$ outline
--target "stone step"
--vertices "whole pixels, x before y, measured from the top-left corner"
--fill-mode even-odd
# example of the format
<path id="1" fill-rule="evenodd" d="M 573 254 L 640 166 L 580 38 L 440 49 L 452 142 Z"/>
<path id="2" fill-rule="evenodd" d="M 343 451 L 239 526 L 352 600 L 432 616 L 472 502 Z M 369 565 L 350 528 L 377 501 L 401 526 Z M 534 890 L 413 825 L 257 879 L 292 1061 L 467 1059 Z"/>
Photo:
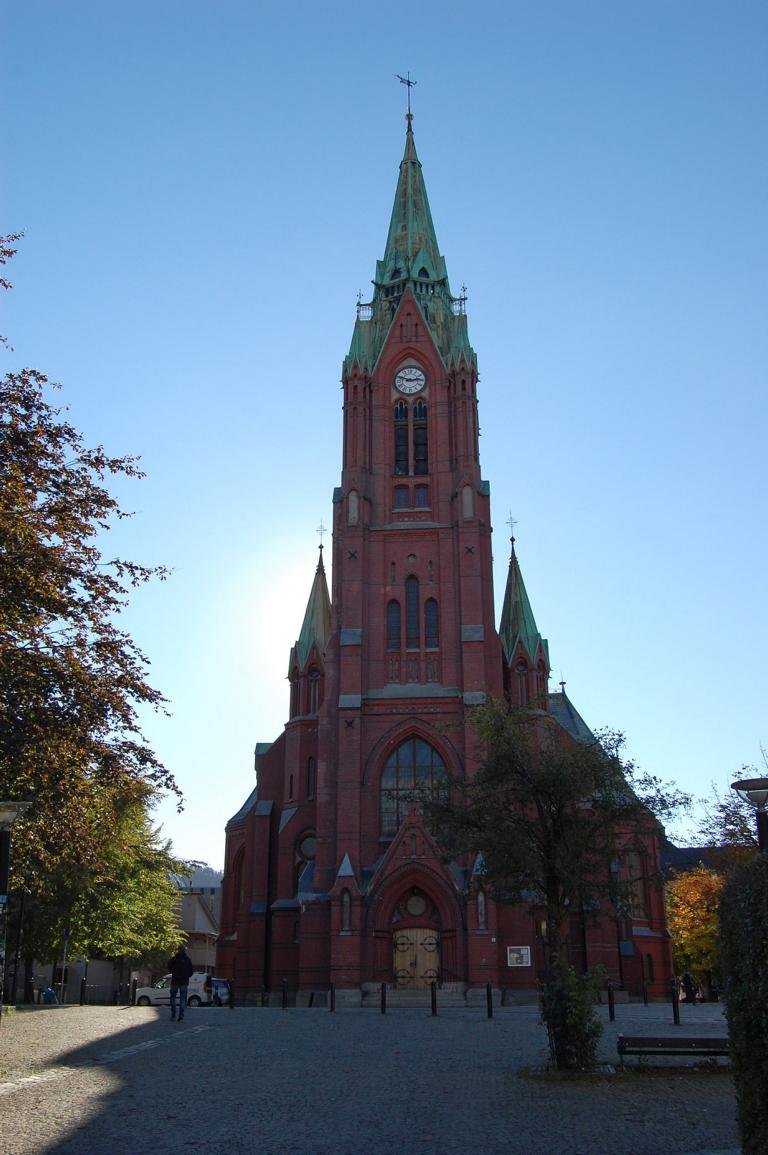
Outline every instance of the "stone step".
<path id="1" fill-rule="evenodd" d="M 427 990 L 402 990 L 388 989 L 386 996 L 386 1008 L 431 1008 L 431 992 Z M 437 990 L 437 1008 L 458 1007 L 466 1007 L 466 998 L 463 993 L 455 991 L 445 991 Z M 362 1007 L 373 1007 L 380 1006 L 381 1000 L 380 990 L 375 991 L 369 990 L 363 992 L 362 1001 Z"/>

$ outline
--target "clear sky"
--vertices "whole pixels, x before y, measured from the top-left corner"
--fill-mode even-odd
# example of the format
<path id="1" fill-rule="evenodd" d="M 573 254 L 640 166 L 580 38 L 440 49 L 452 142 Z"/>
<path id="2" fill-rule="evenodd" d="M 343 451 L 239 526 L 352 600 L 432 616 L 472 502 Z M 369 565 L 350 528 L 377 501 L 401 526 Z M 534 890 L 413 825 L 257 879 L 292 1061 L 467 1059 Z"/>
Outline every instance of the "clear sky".
<path id="1" fill-rule="evenodd" d="M 182 816 L 165 802 L 156 814 L 179 854 L 223 865 L 224 825 L 253 787 L 253 744 L 279 736 L 288 711 L 288 654 L 299 630 L 316 563 L 317 524 L 328 524 L 341 461 L 340 367 L 352 334 L 358 290 L 368 299 L 376 259 L 382 257 L 404 138 L 405 91 L 394 75 L 411 70 L 416 142 L 453 291 L 467 284 L 470 336 L 480 363 L 481 461 L 493 495 L 497 607 L 507 573 L 509 512 L 516 518 L 517 551 L 539 629 L 549 639 L 553 670 L 588 723 L 625 730 L 629 755 L 698 796 L 759 757 L 766 721 L 766 386 L 768 382 L 768 7 L 763 0 L 476 0 L 382 4 L 213 0 L 8 0 L 3 7 L 3 232 L 25 229 L 3 327 L 16 346 L 5 367 L 31 364 L 62 383 L 71 418 L 90 442 L 141 455 L 148 478 L 124 487 L 134 520 L 120 526 L 107 550 L 174 569 L 170 580 L 137 593 L 124 622 L 151 658 L 151 679 L 170 699 L 171 718 L 146 717 L 146 733 L 187 796 Z"/>

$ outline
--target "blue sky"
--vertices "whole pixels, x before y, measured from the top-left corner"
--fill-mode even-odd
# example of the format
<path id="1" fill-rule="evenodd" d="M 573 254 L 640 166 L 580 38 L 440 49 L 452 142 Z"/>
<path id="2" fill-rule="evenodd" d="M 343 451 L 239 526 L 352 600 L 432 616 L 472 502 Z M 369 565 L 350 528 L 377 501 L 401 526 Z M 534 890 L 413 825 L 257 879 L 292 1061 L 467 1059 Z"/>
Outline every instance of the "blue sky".
<path id="1" fill-rule="evenodd" d="M 179 854 L 222 866 L 225 823 L 253 787 L 252 746 L 279 736 L 287 713 L 287 664 L 314 573 L 319 520 L 330 525 L 332 489 L 339 483 L 341 440 L 340 366 L 352 333 L 358 289 L 367 297 L 376 260 L 383 252 L 404 136 L 405 93 L 394 74 L 414 75 L 415 137 L 454 293 L 467 284 L 470 336 L 480 363 L 481 461 L 494 506 L 497 606 L 507 572 L 509 511 L 516 519 L 517 550 L 540 631 L 549 639 L 553 670 L 589 724 L 625 730 L 629 755 L 699 797 L 759 756 L 765 721 L 768 305 L 768 9 L 763 2 L 689 0 L 433 3 L 397 7 L 341 3 L 9 1 L 5 7 L 3 232 L 25 229 L 3 324 L 15 347 L 6 368 L 30 363 L 62 383 L 71 418 L 90 442 L 141 455 L 148 478 L 120 491 L 137 516 L 114 532 L 109 550 L 174 569 L 170 581 L 138 592 L 124 622 L 150 656 L 152 679 L 171 699 L 171 718 L 146 718 L 146 732 L 187 796 L 183 815 L 164 803 L 156 814 Z"/>

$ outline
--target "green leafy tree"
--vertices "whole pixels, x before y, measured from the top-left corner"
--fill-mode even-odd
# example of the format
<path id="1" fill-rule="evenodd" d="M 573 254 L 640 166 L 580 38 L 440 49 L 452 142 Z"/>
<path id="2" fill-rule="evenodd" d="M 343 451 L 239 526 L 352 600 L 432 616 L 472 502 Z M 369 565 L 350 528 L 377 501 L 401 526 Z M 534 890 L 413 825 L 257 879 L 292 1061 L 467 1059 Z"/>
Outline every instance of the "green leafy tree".
<path id="1" fill-rule="evenodd" d="M 13 831 L 12 886 L 24 884 L 29 898 L 30 940 L 44 935 L 45 913 L 71 910 L 87 879 L 97 880 L 114 868 L 108 857 L 118 815 L 132 814 L 135 828 L 142 826 L 138 819 L 161 790 L 180 794 L 171 774 L 162 766 L 141 732 L 138 712 L 145 708 L 164 709 L 164 697 L 146 680 L 147 657 L 118 623 L 132 588 L 167 574 L 164 568 L 143 565 L 102 552 L 111 525 L 127 515 L 108 488 L 109 479 L 142 477 L 135 457 L 112 457 L 100 446 L 91 449 L 50 398 L 54 387 L 42 373 L 26 368 L 0 379 L 0 796 L 32 803 Z M 0 262 L 13 255 L 16 236 L 0 240 Z M 146 846 L 133 846 L 135 868 Z"/>
<path id="2" fill-rule="evenodd" d="M 602 732 L 589 741 L 574 741 L 550 716 L 492 702 L 471 712 L 470 721 L 480 743 L 481 765 L 473 780 L 454 779 L 447 797 L 426 802 L 424 811 L 437 837 L 450 854 L 481 854 L 487 878 L 499 900 L 507 902 L 533 901 L 546 912 L 547 972 L 542 1012 L 550 1034 L 554 1062 L 559 1068 L 579 1065 L 575 1058 L 589 1053 L 590 1017 L 574 1012 L 575 981 L 563 947 L 563 928 L 572 910 L 596 908 L 609 899 L 614 906 L 631 902 L 632 879 L 617 883 L 610 867 L 619 846 L 655 832 L 656 822 L 649 804 L 660 818 L 688 800 L 648 775 L 640 776 L 620 756 L 623 739 L 618 733 Z"/>

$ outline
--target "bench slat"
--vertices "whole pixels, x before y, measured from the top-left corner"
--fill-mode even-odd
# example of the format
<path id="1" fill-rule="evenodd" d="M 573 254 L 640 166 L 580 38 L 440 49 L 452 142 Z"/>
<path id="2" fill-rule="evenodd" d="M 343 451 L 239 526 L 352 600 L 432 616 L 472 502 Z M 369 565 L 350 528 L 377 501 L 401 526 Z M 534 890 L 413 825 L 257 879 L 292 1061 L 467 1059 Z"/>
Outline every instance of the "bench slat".
<path id="1" fill-rule="evenodd" d="M 727 1037 L 689 1037 L 627 1036 L 619 1035 L 617 1041 L 618 1054 L 664 1054 L 671 1055 L 704 1054 L 723 1055 L 728 1054 L 729 1044 Z"/>

